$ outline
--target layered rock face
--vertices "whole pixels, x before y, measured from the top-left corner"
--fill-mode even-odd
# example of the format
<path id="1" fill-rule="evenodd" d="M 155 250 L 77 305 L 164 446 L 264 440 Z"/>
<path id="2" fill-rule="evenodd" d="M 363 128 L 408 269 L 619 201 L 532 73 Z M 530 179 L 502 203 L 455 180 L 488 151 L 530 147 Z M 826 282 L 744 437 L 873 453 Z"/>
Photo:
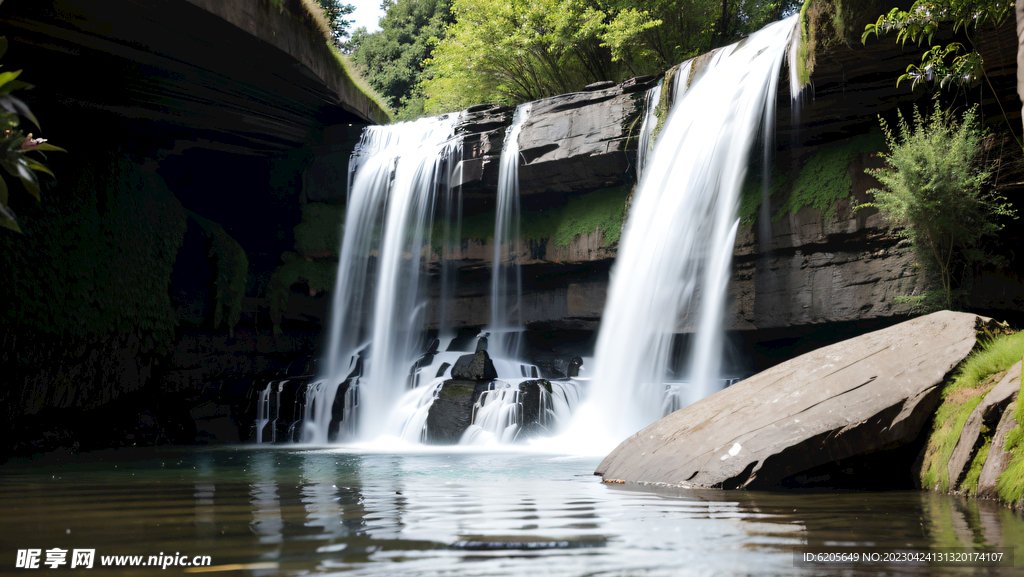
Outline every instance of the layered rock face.
<path id="1" fill-rule="evenodd" d="M 608 480 L 702 488 L 768 488 L 802 484 L 797 476 L 820 466 L 899 447 L 915 441 L 929 420 L 939 399 L 940 385 L 977 344 L 976 324 L 985 320 L 970 314 L 945 311 L 925 316 L 833 345 L 787 361 L 661 419 L 623 442 L 599 466 L 596 473 Z"/>

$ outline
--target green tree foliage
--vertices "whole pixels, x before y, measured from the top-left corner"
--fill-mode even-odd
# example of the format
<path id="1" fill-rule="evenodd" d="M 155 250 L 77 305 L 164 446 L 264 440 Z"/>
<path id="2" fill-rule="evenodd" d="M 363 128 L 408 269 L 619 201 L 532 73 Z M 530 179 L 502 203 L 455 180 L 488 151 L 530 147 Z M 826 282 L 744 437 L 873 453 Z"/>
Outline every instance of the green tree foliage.
<path id="1" fill-rule="evenodd" d="M 353 59 L 376 90 L 383 94 L 393 108 L 400 111 L 400 118 L 416 117 L 423 114 L 423 98 L 418 88 L 423 78 L 423 62 L 430 57 L 432 49 L 444 34 L 445 27 L 453 21 L 450 9 L 450 0 L 384 0 L 383 6 L 387 8 L 386 15 L 380 21 L 381 30 L 370 35 L 364 28 L 356 29 L 349 45 Z"/>
<path id="2" fill-rule="evenodd" d="M 955 293 L 976 265 L 986 258 L 980 246 L 984 236 L 994 234 L 1002 227 L 996 222 L 999 217 L 1014 216 L 1015 212 L 995 190 L 985 186 L 989 173 L 980 159 L 980 145 L 984 135 L 978 127 L 975 108 L 968 110 L 959 123 L 952 114 L 942 110 L 937 99 L 933 112 L 926 119 L 915 106 L 912 123 L 900 114 L 897 133 L 882 120 L 882 126 L 891 153 L 881 155 L 887 165 L 880 169 L 868 169 L 883 185 L 883 189 L 872 189 L 875 201 L 867 205 L 879 208 L 885 218 L 911 240 L 925 265 L 937 274 L 941 282 L 941 293 L 935 303 L 938 307 L 953 308 Z"/>
<path id="3" fill-rule="evenodd" d="M 636 75 L 658 73 L 690 57 L 728 43 L 767 24 L 794 9 L 797 3 L 789 0 L 451 0 L 455 20 L 427 62 L 422 89 L 426 98 L 425 111 L 432 113 L 451 111 L 482 102 L 516 103 L 578 90 L 591 82 L 606 80 L 618 81 Z"/>
<path id="4" fill-rule="evenodd" d="M 355 10 L 355 6 L 351 4 L 344 4 L 337 0 L 314 0 L 320 7 L 323 11 L 324 17 L 330 27 L 333 39 L 337 47 L 341 48 L 345 45 L 345 41 L 350 35 L 348 30 L 352 23 L 347 17 Z"/>
<path id="5" fill-rule="evenodd" d="M 45 139 L 34 138 L 32 133 L 26 134 L 20 129 L 21 117 L 26 118 L 39 129 L 39 122 L 24 102 L 12 95 L 12 91 L 33 88 L 30 84 L 18 79 L 22 70 L 0 72 L 0 134 L 0 166 L 12 177 L 21 181 L 22 185 L 37 201 L 41 199 L 37 171 L 54 176 L 47 166 L 26 154 L 33 151 L 63 151 L 63 149 L 46 143 Z M 16 216 L 9 204 L 9 189 L 5 180 L 0 176 L 0 226 L 21 233 Z M 6 53 L 8 44 L 6 37 L 0 37 L 0 59 Z"/>
<path id="6" fill-rule="evenodd" d="M 912 87 L 923 81 L 937 81 L 942 88 L 948 85 L 972 85 L 985 77 L 984 62 L 975 45 L 975 38 L 980 28 L 988 24 L 995 28 L 1003 24 L 1013 13 L 1014 3 L 1007 0 L 918 0 L 907 10 L 893 9 L 865 27 L 862 38 L 864 42 L 873 34 L 877 36 L 893 32 L 897 32 L 897 41 L 904 45 L 908 40 L 920 44 L 925 41 L 931 46 L 937 32 L 944 26 L 951 27 L 954 32 L 963 32 L 969 40 L 970 50 L 957 42 L 933 46 L 923 54 L 919 64 L 911 64 L 897 82 L 912 80 Z"/>

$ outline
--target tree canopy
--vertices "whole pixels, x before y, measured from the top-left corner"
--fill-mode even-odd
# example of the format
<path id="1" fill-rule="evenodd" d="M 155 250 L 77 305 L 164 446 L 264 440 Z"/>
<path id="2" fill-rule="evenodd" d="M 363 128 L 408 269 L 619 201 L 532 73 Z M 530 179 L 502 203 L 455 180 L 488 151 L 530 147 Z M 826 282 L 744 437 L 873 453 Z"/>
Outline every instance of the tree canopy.
<path id="1" fill-rule="evenodd" d="M 324 16 L 331 29 L 334 42 L 339 48 L 345 46 L 345 39 L 349 37 L 349 28 L 353 21 L 345 18 L 355 10 L 355 6 L 351 4 L 344 4 L 339 0 L 313 0 L 320 6 L 323 11 Z"/>
<path id="2" fill-rule="evenodd" d="M 361 27 L 355 31 L 349 44 L 353 60 L 361 68 L 371 85 L 388 99 L 390 105 L 399 112 L 399 118 L 410 118 L 423 114 L 423 99 L 419 89 L 423 76 L 423 63 L 430 55 L 433 48 L 445 34 L 445 27 L 453 22 L 449 0 L 384 0 L 382 4 L 388 10 L 380 22 L 381 30 L 371 34 Z"/>
<path id="3" fill-rule="evenodd" d="M 799 8 L 800 0 L 384 0 L 387 14 L 381 21 L 382 30 L 372 34 L 357 29 L 350 42 L 354 59 L 364 70 L 371 84 L 388 98 L 403 118 L 453 111 L 486 101 L 511 104 L 578 90 L 589 83 L 605 80 L 621 81 L 632 76 L 659 73 L 691 57 L 729 43 Z"/>
<path id="4" fill-rule="evenodd" d="M 631 76 L 658 73 L 686 59 L 731 42 L 772 22 L 800 4 L 790 0 L 451 0 L 455 21 L 428 61 L 422 86 L 428 112 L 437 113 L 459 109 L 480 102 L 516 103 L 577 90 L 590 83 L 605 80 L 620 81 Z"/>

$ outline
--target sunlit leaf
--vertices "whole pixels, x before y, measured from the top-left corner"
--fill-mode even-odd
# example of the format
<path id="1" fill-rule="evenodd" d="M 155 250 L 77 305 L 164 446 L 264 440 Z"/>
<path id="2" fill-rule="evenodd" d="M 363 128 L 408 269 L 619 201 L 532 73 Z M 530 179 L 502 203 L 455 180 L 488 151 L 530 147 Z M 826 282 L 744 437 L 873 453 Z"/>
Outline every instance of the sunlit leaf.
<path id="1" fill-rule="evenodd" d="M 0 87 L 14 80 L 21 74 L 22 70 L 16 70 L 18 71 L 6 72 L 0 73 Z"/>

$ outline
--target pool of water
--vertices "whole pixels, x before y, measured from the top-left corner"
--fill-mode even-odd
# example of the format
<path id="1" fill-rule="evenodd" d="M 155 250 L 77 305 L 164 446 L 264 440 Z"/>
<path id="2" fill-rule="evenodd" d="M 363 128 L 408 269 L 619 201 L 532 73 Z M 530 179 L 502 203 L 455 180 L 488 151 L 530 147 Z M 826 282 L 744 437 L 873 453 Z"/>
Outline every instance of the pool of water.
<path id="1" fill-rule="evenodd" d="M 67 563 L 54 570 L 42 565 L 36 574 L 69 572 L 73 549 L 96 550 L 92 575 L 153 575 L 159 568 L 101 566 L 104 557 L 135 556 L 183 559 L 209 555 L 211 567 L 167 567 L 173 574 L 203 570 L 253 575 L 332 573 L 351 575 L 777 575 L 864 574 L 927 575 L 938 574 L 1019 575 L 1024 561 L 1024 522 L 1019 515 L 993 504 L 921 492 L 795 492 L 777 493 L 659 490 L 604 484 L 592 474 L 600 458 L 531 453 L 454 450 L 385 453 L 345 448 L 236 447 L 211 449 L 165 448 L 57 456 L 0 466 L 0 572 L 32 572 L 17 567 L 18 550 L 41 549 L 41 563 L 51 549 L 68 551 Z M 943 567 L 925 562 L 851 563 L 803 563 L 804 552 L 904 552 L 953 551 L 942 547 L 1010 553 L 1017 547 L 1016 567 L 968 566 Z"/>

